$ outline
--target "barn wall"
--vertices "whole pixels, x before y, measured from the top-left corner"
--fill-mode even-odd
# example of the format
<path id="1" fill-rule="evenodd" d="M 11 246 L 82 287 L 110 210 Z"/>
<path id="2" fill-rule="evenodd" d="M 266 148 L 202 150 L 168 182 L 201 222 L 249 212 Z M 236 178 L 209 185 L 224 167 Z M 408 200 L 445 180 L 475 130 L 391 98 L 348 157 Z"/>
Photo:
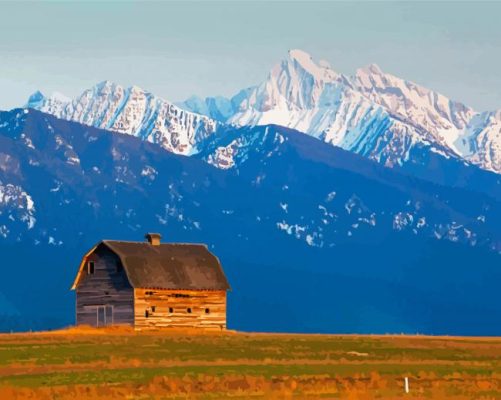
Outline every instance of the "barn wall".
<path id="1" fill-rule="evenodd" d="M 222 330 L 226 329 L 226 291 L 161 290 L 147 289 L 134 289 L 135 303 L 135 326 L 137 330 L 152 329 L 156 329 L 166 327 L 191 327 Z M 169 308 L 173 308 L 173 312 L 169 312 Z M 191 313 L 187 312 L 190 307 Z M 145 315 L 147 310 L 148 316 Z"/>
<path id="2" fill-rule="evenodd" d="M 117 265 L 121 263 L 117 256 L 104 246 L 100 246 L 89 256 L 88 260 L 94 261 L 95 269 L 94 274 L 88 274 L 86 264 L 82 276 L 76 290 L 76 321 L 77 325 L 83 324 L 95 326 L 97 321 L 96 310 L 91 307 L 99 305 L 109 305 L 113 306 L 113 324 L 133 324 L 134 320 L 134 291 L 129 283 L 123 268 L 117 272 Z"/>

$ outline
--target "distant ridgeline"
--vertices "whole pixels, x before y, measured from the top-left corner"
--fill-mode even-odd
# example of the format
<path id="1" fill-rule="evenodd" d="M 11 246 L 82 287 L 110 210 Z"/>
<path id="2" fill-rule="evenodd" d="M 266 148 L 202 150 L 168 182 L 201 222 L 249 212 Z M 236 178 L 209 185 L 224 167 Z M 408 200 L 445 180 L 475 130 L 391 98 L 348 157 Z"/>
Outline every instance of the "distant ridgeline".
<path id="1" fill-rule="evenodd" d="M 0 289 L 0 323 L 2 331 L 53 328 L 74 323 L 74 294 L 69 290 L 83 253 L 102 239 L 135 240 L 146 231 L 159 231 L 167 242 L 205 243 L 221 260 L 233 290 L 228 294 L 228 328 L 258 331 L 486 334 L 501 334 L 501 304 L 498 297 L 501 233 L 498 175 L 459 160 L 429 152 L 414 164 L 415 175 L 403 166 L 390 168 L 293 130 L 272 125 L 237 128 L 218 126 L 216 133 L 200 142 L 193 157 L 180 156 L 133 136 L 101 130 L 82 124 L 61 120 L 38 111 L 21 109 L 0 113 L 0 250 L 2 255 Z"/>
<path id="2" fill-rule="evenodd" d="M 179 104 L 174 104 L 136 86 L 126 88 L 109 81 L 99 83 L 73 99 L 56 94 L 47 97 L 38 91 L 30 97 L 26 106 L 69 120 L 138 137 L 153 142 L 174 153 L 189 155 L 199 152 L 204 141 L 215 134 L 221 126 L 250 126 L 274 124 L 298 130 L 327 143 L 363 156 L 389 167 L 399 166 L 410 167 L 414 175 L 416 164 L 422 168 L 423 158 L 453 158 L 488 171 L 501 172 L 501 110 L 481 112 L 432 90 L 384 72 L 375 64 L 358 69 L 352 77 L 337 72 L 325 61 L 315 62 L 310 55 L 300 50 L 291 50 L 286 58 L 275 65 L 262 83 L 240 91 L 231 98 L 216 96 L 203 99 L 195 96 Z M 227 148 L 217 153 L 213 163 L 220 168 L 231 167 L 232 152 Z M 428 178 L 438 175 L 438 179 L 458 179 L 448 172 L 443 176 L 426 170 L 421 170 Z M 238 147 L 238 142 L 232 144 L 232 148 Z"/>

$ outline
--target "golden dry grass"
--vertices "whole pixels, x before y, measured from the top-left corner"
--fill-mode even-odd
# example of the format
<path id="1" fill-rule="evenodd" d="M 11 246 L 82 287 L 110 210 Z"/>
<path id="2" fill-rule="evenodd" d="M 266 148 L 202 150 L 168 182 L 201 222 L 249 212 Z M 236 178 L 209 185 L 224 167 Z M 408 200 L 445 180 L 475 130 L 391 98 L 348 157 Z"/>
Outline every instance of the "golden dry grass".
<path id="1" fill-rule="evenodd" d="M 139 333 L 123 326 L 105 329 L 75 328 L 52 332 L 0 335 L 0 399 L 180 399 L 193 398 L 202 399 L 243 398 L 284 399 L 427 399 L 488 400 L 501 399 L 501 338 L 426 337 L 422 336 L 299 335 L 202 332 L 195 330 L 172 330 L 157 332 Z M 410 379 L 410 394 L 404 394 L 404 376 Z"/>

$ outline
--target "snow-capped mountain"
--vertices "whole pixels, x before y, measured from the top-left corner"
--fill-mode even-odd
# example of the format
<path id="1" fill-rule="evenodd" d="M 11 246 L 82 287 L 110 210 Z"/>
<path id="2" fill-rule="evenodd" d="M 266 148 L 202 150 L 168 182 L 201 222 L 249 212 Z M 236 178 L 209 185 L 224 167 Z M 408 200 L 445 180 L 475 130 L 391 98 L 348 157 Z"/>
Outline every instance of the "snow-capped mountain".
<path id="1" fill-rule="evenodd" d="M 36 109 L 43 109 L 44 112 L 54 115 L 61 115 L 62 117 L 65 108 L 72 100 L 63 95 L 59 93 L 53 93 L 49 96 L 45 96 L 39 91 L 37 91 L 29 97 L 27 104 L 28 107 Z"/>
<path id="2" fill-rule="evenodd" d="M 418 144 L 422 152 L 432 152 L 447 158 L 453 157 L 497 173 L 501 173 L 501 111 L 481 113 L 424 87 L 383 72 L 377 65 L 360 68 L 352 77 L 337 73 L 326 61 L 314 62 L 310 55 L 300 50 L 291 50 L 287 58 L 273 67 L 266 80 L 259 85 L 242 90 L 230 99 L 219 96 L 202 99 L 195 96 L 177 105 L 161 99 L 137 87 L 124 88 L 108 81 L 102 82 L 71 101 L 65 100 L 61 95 L 45 97 L 39 91 L 30 97 L 27 106 L 65 119 L 136 136 L 155 143 L 174 153 L 190 155 L 198 152 L 202 142 L 224 124 L 246 126 L 274 124 L 295 129 L 331 144 L 364 156 L 390 167 L 416 163 L 416 159 L 410 156 Z"/>
<path id="3" fill-rule="evenodd" d="M 501 173 L 501 111 L 480 113 L 462 104 L 416 84 L 382 72 L 376 65 L 360 68 L 352 78 L 335 72 L 326 61 L 314 62 L 310 55 L 300 50 L 291 50 L 287 58 L 273 68 L 264 82 L 257 86 L 242 90 L 230 99 L 222 97 L 199 98 L 195 96 L 177 105 L 161 99 L 137 87 L 124 88 L 108 81 L 102 82 L 71 101 L 60 95 L 45 97 L 39 91 L 30 97 L 27 106 L 66 119 L 105 129 L 133 135 L 154 143 L 174 153 L 192 155 L 202 152 L 206 141 L 228 126 L 253 126 L 274 124 L 299 130 L 323 141 L 361 155 L 390 167 L 400 167 L 421 178 L 437 181 L 436 176 L 429 173 L 429 164 L 438 157 L 459 160 L 496 173 Z M 245 139 L 232 143 L 231 148 L 221 148 L 206 160 L 221 168 L 231 168 L 236 164 L 228 158 Z M 439 173 L 438 183 L 465 185 Z"/>
<path id="4" fill-rule="evenodd" d="M 449 99 L 443 95 L 413 83 L 382 72 L 377 66 L 372 65 L 366 68 L 359 69 L 353 79 L 354 85 L 357 89 L 373 102 L 382 106 L 395 118 L 402 120 L 409 125 L 413 125 L 422 132 L 427 132 L 427 140 L 433 143 L 438 143 L 450 150 L 456 155 L 485 169 L 501 173 L 501 124 L 500 113 L 479 113 L 461 103 Z"/>
<path id="5" fill-rule="evenodd" d="M 74 121 L 99 128 L 106 129 L 139 137 L 150 142 L 155 143 L 172 152 L 179 154 L 190 154 L 196 151 L 197 143 L 213 133 L 217 127 L 218 123 L 209 117 L 187 111 L 144 90 L 135 86 L 125 88 L 109 81 L 104 81 L 85 91 L 73 100 L 65 100 L 58 96 L 45 97 L 42 93 L 37 92 L 30 97 L 26 106 L 35 109 L 49 113 L 63 119 Z"/>
<path id="6" fill-rule="evenodd" d="M 382 72 L 375 64 L 359 70 L 351 77 L 336 73 L 326 61 L 314 62 L 310 55 L 300 50 L 291 50 L 287 58 L 273 68 L 264 82 L 239 93 L 231 99 L 219 99 L 217 104 L 208 107 L 211 98 L 205 100 L 189 101 L 181 104 L 184 108 L 199 112 L 221 121 L 239 126 L 277 124 L 307 133 L 324 141 L 370 158 L 388 166 L 401 165 L 415 160 L 409 158 L 410 151 L 417 143 L 424 145 L 425 150 L 441 154 L 446 157 L 457 157 L 490 171 L 501 172 L 501 112 L 480 113 L 458 102 L 453 101 L 438 93 L 413 83 Z"/>
<path id="7" fill-rule="evenodd" d="M 206 139 L 200 152 L 192 157 L 179 156 L 138 138 L 64 120 L 37 111 L 21 109 L 0 113 L 0 251 L 2 255 L 0 289 L 0 330 L 40 327 L 45 329 L 73 323 L 73 295 L 68 289 L 80 258 L 94 243 L 104 238 L 139 240 L 146 231 L 161 232 L 166 241 L 205 242 L 221 259 L 233 288 L 229 301 L 229 319 L 234 329 L 322 332 L 408 332 L 482 334 L 499 334 L 501 322 L 491 318 L 501 312 L 499 300 L 501 234 L 499 201 L 475 191 L 436 185 L 382 166 L 359 155 L 331 146 L 297 131 L 277 126 L 227 127 Z M 5 319 L 2 314 L 2 297 L 20 312 Z M 460 177 L 468 175 L 471 167 L 454 163 Z M 231 168 L 214 168 L 206 162 L 232 164 Z M 229 149 L 225 155 L 217 152 L 223 147 Z M 304 294 L 298 303 L 297 292 Z"/>

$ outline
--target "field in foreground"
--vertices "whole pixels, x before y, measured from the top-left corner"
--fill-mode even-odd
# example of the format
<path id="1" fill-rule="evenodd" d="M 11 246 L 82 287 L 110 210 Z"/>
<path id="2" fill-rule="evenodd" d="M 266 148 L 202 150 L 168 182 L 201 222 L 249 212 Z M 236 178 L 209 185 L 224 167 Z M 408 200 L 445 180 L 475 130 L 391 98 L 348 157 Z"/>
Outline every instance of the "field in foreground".
<path id="1" fill-rule="evenodd" d="M 161 399 L 284 398 L 313 399 L 501 399 L 501 338 L 462 338 L 403 336 L 358 336 L 247 334 L 242 333 L 200 334 L 190 332 L 138 333 L 123 329 L 95 330 L 89 329 L 27 334 L 0 334 L 0 399 Z M 409 378 L 410 393 L 404 394 L 404 376 Z"/>

